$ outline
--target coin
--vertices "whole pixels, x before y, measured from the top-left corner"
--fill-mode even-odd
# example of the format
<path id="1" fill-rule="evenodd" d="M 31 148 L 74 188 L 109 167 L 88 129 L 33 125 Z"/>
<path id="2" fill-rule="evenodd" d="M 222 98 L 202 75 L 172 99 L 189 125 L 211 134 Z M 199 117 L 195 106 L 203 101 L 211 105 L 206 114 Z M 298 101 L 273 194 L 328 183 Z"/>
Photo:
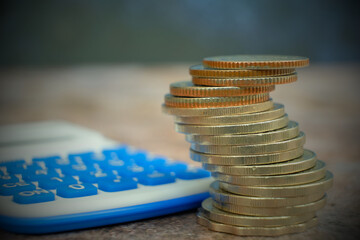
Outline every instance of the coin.
<path id="1" fill-rule="evenodd" d="M 283 128 L 271 131 L 264 132 L 260 133 L 250 134 L 246 134 L 240 135 L 242 134 L 220 135 L 201 135 L 189 134 L 185 136 L 186 141 L 193 143 L 197 143 L 203 145 L 250 145 L 268 143 L 282 141 L 296 137 L 299 133 L 299 128 L 298 123 L 293 121 L 289 121 L 287 126 Z"/>
<path id="2" fill-rule="evenodd" d="M 231 184 L 223 182 L 219 183 L 220 188 L 224 189 L 224 190 L 232 193 L 251 196 L 268 197 L 292 197 L 308 195 L 313 194 L 319 192 L 324 192 L 332 186 L 333 182 L 333 175 L 327 170 L 325 177 L 317 181 L 309 183 L 299 185 L 285 186 L 243 186 Z"/>
<path id="3" fill-rule="evenodd" d="M 203 63 L 205 67 L 220 69 L 273 69 L 296 68 L 305 67 L 309 65 L 309 59 L 305 57 L 295 56 L 269 55 L 232 55 L 230 56 L 222 56 L 208 57 L 204 58 Z"/>
<path id="4" fill-rule="evenodd" d="M 279 226 L 290 225 L 307 221 L 315 217 L 315 212 L 309 212 L 304 214 L 293 216 L 250 216 L 235 214 L 223 211 L 214 207 L 213 206 L 211 197 L 203 201 L 201 205 L 202 207 L 198 210 L 206 218 L 216 222 L 232 225 L 239 226 L 253 226 L 253 227 L 257 226 L 270 227 Z"/>
<path id="5" fill-rule="evenodd" d="M 323 197 L 325 193 L 324 191 L 316 192 L 317 193 L 302 196 L 292 197 L 256 197 L 236 194 L 227 192 L 219 188 L 219 181 L 215 181 L 210 185 L 210 189 L 209 191 L 212 198 L 213 199 L 218 202 L 223 202 L 238 205 L 254 207 L 281 207 L 297 205 L 305 204 L 319 200 Z"/>
<path id="6" fill-rule="evenodd" d="M 192 82 L 196 85 L 224 87 L 228 86 L 237 87 L 271 86 L 274 85 L 286 84 L 291 83 L 297 81 L 297 75 L 294 73 L 290 75 L 267 77 L 266 77 L 236 78 L 222 78 L 216 77 L 218 78 L 206 77 L 200 77 L 192 76 Z"/>
<path id="7" fill-rule="evenodd" d="M 296 185 L 303 184 L 316 181 L 322 179 L 325 175 L 326 171 L 324 162 L 318 160 L 313 168 L 307 169 L 307 170 L 295 173 L 283 175 L 257 176 L 230 175 L 217 172 L 213 172 L 212 175 L 215 179 L 224 182 L 237 185 L 268 186 L 277 186 Z"/>
<path id="8" fill-rule="evenodd" d="M 213 154 L 237 155 L 250 155 L 271 153 L 291 150 L 292 149 L 298 148 L 303 146 L 305 142 L 305 134 L 301 131 L 298 136 L 292 139 L 287 140 L 279 142 L 270 143 L 253 145 L 202 145 L 195 143 L 191 144 L 191 149 L 198 152 Z"/>
<path id="9" fill-rule="evenodd" d="M 190 156 L 192 160 L 199 162 L 218 165 L 247 165 L 268 164 L 282 162 L 297 158 L 303 155 L 304 151 L 302 147 L 286 151 L 266 154 L 248 155 L 219 155 L 200 153 L 190 149 Z"/>
<path id="10" fill-rule="evenodd" d="M 269 93 L 259 93 L 261 94 L 248 95 L 232 97 L 206 97 L 200 98 L 182 97 L 178 97 L 168 94 L 165 95 L 165 105 L 169 107 L 190 108 L 218 107 L 224 107 L 244 105 L 252 104 L 257 103 L 264 102 L 269 100 Z"/>
<path id="11" fill-rule="evenodd" d="M 190 81 L 185 81 L 181 82 L 177 82 L 170 85 L 170 94 L 174 96 L 189 97 L 228 97 L 235 96 L 252 95 L 262 93 L 267 93 L 272 91 L 276 88 L 274 85 L 266 86 L 244 87 L 219 87 L 199 86 L 195 85 Z"/>
<path id="12" fill-rule="evenodd" d="M 239 214 L 254 216 L 287 216 L 298 215 L 310 212 L 314 212 L 319 210 L 325 206 L 326 202 L 326 196 L 317 201 L 300 205 L 289 206 L 285 207 L 251 207 L 239 205 L 230 204 L 223 202 L 212 201 L 213 206 L 221 210 L 228 212 Z"/>
<path id="13" fill-rule="evenodd" d="M 197 222 L 202 225 L 213 231 L 222 232 L 242 236 L 278 236 L 286 234 L 302 232 L 308 229 L 317 225 L 318 221 L 316 217 L 313 218 L 307 222 L 291 225 L 275 227 L 243 227 L 225 224 L 212 221 L 206 218 L 202 213 L 198 213 L 197 216 L 198 217 Z"/>
<path id="14" fill-rule="evenodd" d="M 273 104 L 272 100 L 271 100 L 260 103 L 230 107 L 203 108 L 180 108 L 168 107 L 164 104 L 163 103 L 162 108 L 163 112 L 171 115 L 184 116 L 215 116 L 228 115 L 241 114 L 265 111 L 272 108 Z"/>
<path id="15" fill-rule="evenodd" d="M 207 135 L 215 135 L 236 134 L 240 134 L 255 133 L 274 130 L 282 128 L 288 125 L 289 120 L 287 114 L 283 115 L 285 116 L 279 118 L 262 122 L 251 123 L 232 125 L 215 125 L 211 126 L 203 125 L 194 125 L 175 123 L 175 130 L 180 133 L 192 134 Z"/>
<path id="16" fill-rule="evenodd" d="M 203 163 L 202 164 L 203 168 L 209 171 L 214 172 L 218 172 L 226 174 L 235 175 L 278 175 L 298 172 L 314 167 L 316 162 L 316 155 L 313 151 L 305 150 L 303 155 L 298 158 L 284 162 L 271 164 L 257 165 L 243 165 L 225 166 Z"/>
<path id="17" fill-rule="evenodd" d="M 284 107 L 282 104 L 275 103 L 273 108 L 266 111 L 259 112 L 246 114 L 236 115 L 221 116 L 207 117 L 201 117 L 197 116 L 193 117 L 183 117 L 179 116 L 179 117 L 175 116 L 175 122 L 184 124 L 205 125 L 219 125 L 236 124 L 249 123 L 265 121 L 274 119 L 282 117 L 285 114 Z"/>
<path id="18" fill-rule="evenodd" d="M 191 76 L 202 77 L 227 78 L 248 77 L 253 77 L 272 76 L 276 76 L 287 75 L 295 73 L 295 69 L 280 69 L 258 70 L 237 70 L 217 69 L 205 68 L 204 66 L 200 65 L 195 65 L 190 67 L 189 71 Z"/>

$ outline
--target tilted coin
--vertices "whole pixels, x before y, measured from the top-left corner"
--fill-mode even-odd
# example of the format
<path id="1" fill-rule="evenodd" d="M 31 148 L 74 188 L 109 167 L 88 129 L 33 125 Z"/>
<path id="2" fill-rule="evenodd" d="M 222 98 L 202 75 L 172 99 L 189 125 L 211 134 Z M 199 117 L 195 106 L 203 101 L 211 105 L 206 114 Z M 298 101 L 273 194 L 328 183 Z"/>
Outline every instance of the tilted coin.
<path id="1" fill-rule="evenodd" d="M 259 94 L 239 96 L 233 97 L 204 97 L 200 98 L 182 97 L 178 97 L 168 94 L 165 95 L 165 105 L 169 107 L 190 108 L 218 107 L 224 107 L 244 105 L 253 104 L 268 101 L 270 97 L 269 98 L 269 93 L 259 93 Z"/>
<path id="2" fill-rule="evenodd" d="M 232 193 L 237 194 L 252 196 L 267 197 L 292 197 L 308 195 L 313 194 L 319 192 L 324 192 L 332 186 L 333 182 L 333 175 L 327 170 L 325 177 L 317 181 L 309 183 L 299 185 L 285 186 L 244 186 L 231 184 L 223 182 L 220 182 L 220 188 Z"/>
<path id="3" fill-rule="evenodd" d="M 267 154 L 247 155 L 219 155 L 200 153 L 190 149 L 190 156 L 192 160 L 199 162 L 217 165 L 249 165 L 268 164 L 288 161 L 299 157 L 303 155 L 304 151 L 302 147 L 286 151 Z"/>
<path id="4" fill-rule="evenodd" d="M 245 105 L 230 107 L 203 108 L 180 108 L 168 107 L 164 104 L 162 105 L 162 109 L 164 113 L 172 115 L 181 116 L 215 116 L 228 115 L 241 114 L 265 111 L 272 108 L 273 104 L 272 100 L 271 100 L 260 103 Z"/>
<path id="5" fill-rule="evenodd" d="M 318 160 L 313 168 L 308 169 L 304 171 L 299 172 L 290 174 L 282 175 L 259 176 L 255 175 L 248 176 L 240 175 L 233 175 L 225 174 L 217 172 L 213 172 L 212 175 L 215 179 L 222 182 L 226 182 L 232 184 L 238 185 L 269 186 L 277 186 L 296 185 L 303 184 L 316 181 L 321 179 L 325 176 L 326 170 L 324 162 Z"/>
<path id="6" fill-rule="evenodd" d="M 231 125 L 210 125 L 212 126 L 204 125 L 194 125 L 175 123 L 175 130 L 180 133 L 192 134 L 207 135 L 215 135 L 236 134 L 240 134 L 255 133 L 269 131 L 279 129 L 284 127 L 288 125 L 289 120 L 287 114 L 283 115 L 285 116 L 279 118 L 262 122 L 251 123 Z"/>
<path id="7" fill-rule="evenodd" d="M 293 233 L 303 232 L 309 228 L 316 226 L 318 222 L 317 218 L 315 217 L 308 221 L 307 222 L 291 225 L 275 227 L 243 227 L 225 224 L 212 221 L 206 218 L 202 213 L 198 213 L 197 216 L 198 217 L 197 221 L 199 224 L 204 226 L 211 230 L 219 232 L 227 233 L 235 235 L 244 236 L 278 236 Z"/>
<path id="8" fill-rule="evenodd" d="M 324 197 L 325 191 L 320 191 L 313 194 L 295 197 L 256 197 L 236 194 L 227 192 L 219 188 L 219 181 L 214 181 L 210 186 L 209 193 L 210 191 L 211 198 L 218 202 L 230 203 L 230 204 L 246 206 L 255 207 L 283 207 L 304 204 L 314 202 Z"/>
<path id="9" fill-rule="evenodd" d="M 247 155 L 262 154 L 286 151 L 293 149 L 298 148 L 303 146 L 305 142 L 305 134 L 301 131 L 298 136 L 294 138 L 279 142 L 262 144 L 252 145 L 202 145 L 195 143 L 191 144 L 191 149 L 198 152 L 213 154 L 238 155 Z"/>
<path id="10" fill-rule="evenodd" d="M 194 76 L 192 79 L 193 84 L 198 85 L 218 87 L 223 87 L 230 86 L 234 87 L 269 86 L 275 85 L 286 84 L 295 82 L 298 78 L 296 73 L 282 76 L 264 77 L 260 77 L 238 78 L 222 78 L 202 77 L 198 77 Z"/>
<path id="11" fill-rule="evenodd" d="M 184 124 L 205 125 L 217 125 L 238 124 L 249 123 L 260 122 L 274 119 L 282 117 L 285 114 L 284 107 L 282 104 L 275 103 L 273 108 L 266 111 L 259 112 L 246 114 L 236 115 L 231 115 L 208 117 L 201 117 L 197 116 L 193 117 L 180 117 L 182 116 L 176 117 L 175 115 L 175 122 Z"/>
<path id="12" fill-rule="evenodd" d="M 203 59 L 203 65 L 206 67 L 220 69 L 276 69 L 293 68 L 297 68 L 304 67 L 309 65 L 309 59 L 305 57 L 295 56 L 271 55 L 232 55 L 228 56 L 221 56 L 207 57 Z"/>
<path id="13" fill-rule="evenodd" d="M 293 216 L 250 216 L 235 214 L 223 211 L 214 207 L 212 203 L 214 201 L 210 198 L 203 200 L 201 206 L 202 206 L 199 210 L 200 213 L 208 219 L 217 222 L 231 225 L 240 226 L 250 226 L 254 227 L 258 226 L 267 227 L 281 226 L 290 225 L 307 221 L 315 217 L 315 212 L 309 212 L 304 214 Z"/>
<path id="14" fill-rule="evenodd" d="M 272 76 L 276 76 L 287 75 L 295 73 L 295 69 L 280 69 L 258 70 L 237 70 L 217 69 L 205 68 L 204 66 L 200 65 L 195 65 L 190 67 L 189 71 L 191 76 L 203 77 L 226 78 L 247 77 L 251 77 Z"/>
<path id="15" fill-rule="evenodd" d="M 212 203 L 214 207 L 224 211 L 233 213 L 254 216 L 287 216 L 298 215 L 310 212 L 314 212 L 319 210 L 325 206 L 326 202 L 326 195 L 324 197 L 317 201 L 300 205 L 289 206 L 285 207 L 251 207 L 239 205 L 229 204 L 229 203 L 213 201 Z"/>
<path id="16" fill-rule="evenodd" d="M 313 151 L 305 150 L 303 155 L 298 158 L 284 162 L 271 164 L 259 165 L 250 165 L 252 166 L 243 165 L 225 166 L 202 163 L 203 168 L 209 171 L 214 172 L 218 172 L 226 174 L 235 175 L 278 175 L 298 172 L 314 167 L 316 162 L 316 155 Z"/>
<path id="17" fill-rule="evenodd" d="M 170 85 L 170 94 L 174 96 L 189 97 L 228 97 L 235 96 L 252 95 L 262 93 L 267 93 L 272 91 L 276 88 L 274 85 L 266 86 L 244 87 L 219 87 L 199 86 L 195 85 L 190 81 L 185 81 L 181 82 L 177 82 Z"/>

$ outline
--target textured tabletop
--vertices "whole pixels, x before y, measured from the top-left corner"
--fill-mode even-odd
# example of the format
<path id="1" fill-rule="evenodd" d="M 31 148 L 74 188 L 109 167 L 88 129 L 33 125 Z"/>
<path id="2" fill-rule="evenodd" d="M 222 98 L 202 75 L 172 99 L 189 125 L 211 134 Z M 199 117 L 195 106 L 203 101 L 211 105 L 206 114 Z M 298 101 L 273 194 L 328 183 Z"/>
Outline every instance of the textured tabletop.
<path id="1" fill-rule="evenodd" d="M 108 137 L 184 161 L 191 162 L 188 153 L 189 146 L 182 135 L 175 132 L 172 118 L 162 113 L 161 106 L 164 94 L 168 92 L 170 82 L 189 80 L 188 67 L 192 64 L 147 66 L 135 65 L 69 67 L 38 69 L 0 69 L 0 124 L 55 119 L 63 119 L 95 129 L 103 133 Z M 299 79 L 296 83 L 276 87 L 276 91 L 271 94 L 273 101 L 283 103 L 290 119 L 299 122 L 300 128 L 306 135 L 305 147 L 317 153 L 319 159 L 326 162 L 328 169 L 334 173 L 334 186 L 328 193 L 328 204 L 319 213 L 319 226 L 302 233 L 283 236 L 278 239 L 358 239 L 360 235 L 360 121 L 360 64 L 340 64 L 318 65 L 314 64 L 309 67 L 298 71 Z M 237 237 L 227 234 L 212 232 L 197 224 L 195 210 L 167 216 L 127 223 L 70 232 L 36 236 L 18 235 L 0 231 L 0 239 L 170 239 L 231 239 Z"/>

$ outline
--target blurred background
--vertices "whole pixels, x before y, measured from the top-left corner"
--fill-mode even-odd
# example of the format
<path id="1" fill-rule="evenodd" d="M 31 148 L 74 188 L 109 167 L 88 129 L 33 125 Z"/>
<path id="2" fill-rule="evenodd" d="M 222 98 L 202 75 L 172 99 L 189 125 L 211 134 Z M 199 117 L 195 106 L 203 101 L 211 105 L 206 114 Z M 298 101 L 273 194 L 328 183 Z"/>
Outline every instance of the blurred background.
<path id="1" fill-rule="evenodd" d="M 313 62 L 360 61 L 359 1 L 313 0 L 304 0 L 300 1 L 288 0 L 229 0 L 225 1 L 211 0 L 183 1 L 169 0 L 149 0 L 127 1 L 119 0 L 97 1 L 93 0 L 87 1 L 80 0 L 42 1 L 16 0 L 12 1 L 1 1 L 0 32 L 0 66 L 23 66 L 128 63 L 154 63 L 199 61 L 205 56 L 233 54 L 280 54 L 308 56 Z"/>

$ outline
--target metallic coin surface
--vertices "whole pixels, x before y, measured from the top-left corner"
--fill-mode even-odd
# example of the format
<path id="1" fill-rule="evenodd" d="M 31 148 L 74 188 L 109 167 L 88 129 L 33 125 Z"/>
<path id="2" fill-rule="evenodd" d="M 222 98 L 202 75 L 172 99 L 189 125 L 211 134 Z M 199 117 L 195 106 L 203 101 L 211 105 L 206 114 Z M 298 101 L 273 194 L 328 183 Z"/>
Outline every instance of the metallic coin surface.
<path id="1" fill-rule="evenodd" d="M 259 112 L 246 114 L 236 115 L 221 116 L 207 117 L 197 117 L 199 116 L 191 117 L 175 117 L 175 122 L 184 124 L 205 125 L 219 125 L 238 124 L 249 123 L 260 122 L 274 119 L 282 117 L 285 114 L 284 107 L 282 104 L 275 103 L 273 108 L 266 111 Z"/>
<path id="2" fill-rule="evenodd" d="M 309 212 L 304 214 L 293 216 L 270 216 L 265 217 L 261 216 L 249 216 L 231 213 L 223 211 L 214 207 L 212 203 L 214 201 L 210 198 L 203 200 L 201 207 L 202 206 L 199 210 L 206 218 L 216 222 L 232 225 L 239 226 L 251 226 L 256 227 L 254 226 L 270 227 L 279 226 L 290 225 L 307 221 L 315 217 L 315 212 Z"/>
<path id="3" fill-rule="evenodd" d="M 272 100 L 271 100 L 260 103 L 230 107 L 203 108 L 180 108 L 168 107 L 164 104 L 162 105 L 162 109 L 164 113 L 172 115 L 181 116 L 213 116 L 230 115 L 250 113 L 264 111 L 273 108 L 273 104 Z"/>
<path id="4" fill-rule="evenodd" d="M 252 77 L 273 76 L 278 76 L 287 75 L 295 73 L 295 69 L 291 68 L 292 69 L 280 69 L 258 70 L 235 70 L 221 69 L 217 69 L 205 68 L 204 66 L 200 65 L 195 65 L 190 67 L 189 71 L 192 76 L 200 77 L 221 78 L 227 78 L 248 77 Z"/>
<path id="5" fill-rule="evenodd" d="M 238 155 L 250 155 L 271 153 L 284 151 L 288 151 L 292 149 L 299 148 L 303 146 L 305 142 L 305 134 L 301 131 L 298 136 L 294 138 L 283 141 L 271 143 L 252 145 L 202 145 L 195 143 L 191 144 L 191 149 L 195 151 L 204 153 L 213 154 Z"/>
<path id="6" fill-rule="evenodd" d="M 223 202 L 212 201 L 213 206 L 221 210 L 228 212 L 252 216 L 287 216 L 300 215 L 305 213 L 314 212 L 319 210 L 325 206 L 326 202 L 326 195 L 324 197 L 317 201 L 300 205 L 289 206 L 285 207 L 251 207 L 239 205 L 230 204 Z"/>
<path id="7" fill-rule="evenodd" d="M 316 181 L 321 179 L 325 177 L 326 172 L 325 163 L 318 160 L 313 168 L 308 169 L 304 171 L 299 172 L 290 174 L 280 175 L 261 176 L 255 175 L 248 176 L 238 175 L 232 175 L 215 172 L 212 173 L 212 176 L 217 180 L 228 183 L 237 185 L 268 186 L 277 186 L 296 185 L 308 183 Z"/>
<path id="8" fill-rule="evenodd" d="M 222 202 L 237 205 L 247 206 L 254 207 L 283 207 L 304 204 L 314 202 L 324 197 L 325 192 L 317 192 L 313 194 L 295 197 L 258 197 L 242 195 L 230 193 L 219 188 L 219 181 L 215 181 L 210 185 L 210 189 L 209 191 L 212 199 L 218 202 Z"/>
<path id="9" fill-rule="evenodd" d="M 250 123 L 245 124 L 227 125 L 213 125 L 209 126 L 205 125 L 195 125 L 183 124 L 175 123 L 175 130 L 180 133 L 192 134 L 207 135 L 214 135 L 237 134 L 241 134 L 256 133 L 274 130 L 282 128 L 288 125 L 289 120 L 287 114 L 283 115 L 285 116 L 279 118 L 262 122 Z"/>
<path id="10" fill-rule="evenodd" d="M 262 93 L 267 93 L 275 90 L 275 85 L 264 86 L 246 87 L 219 87 L 199 86 L 195 85 L 190 81 L 184 81 L 182 82 L 178 82 L 170 84 L 170 94 L 174 96 L 189 97 L 228 97 L 235 96 L 252 95 Z"/>
<path id="11" fill-rule="evenodd" d="M 225 69 L 273 69 L 296 68 L 305 67 L 309 65 L 309 59 L 305 57 L 295 56 L 271 55 L 230 55 L 228 56 L 223 56 L 207 57 L 203 59 L 203 65 L 208 68 Z"/>
<path id="12" fill-rule="evenodd" d="M 271 164 L 257 165 L 243 165 L 225 166 L 203 163 L 202 164 L 203 168 L 211 172 L 219 172 L 224 174 L 235 175 L 278 175 L 298 172 L 314 167 L 317 160 L 315 153 L 309 150 L 305 150 L 303 155 L 298 158 L 284 162 Z"/>
<path id="13" fill-rule="evenodd" d="M 231 184 L 223 182 L 219 182 L 220 188 L 228 192 L 236 194 L 252 196 L 267 197 L 294 197 L 314 194 L 318 192 L 324 192 L 330 188 L 333 183 L 333 175 L 327 170 L 325 177 L 317 181 L 309 183 L 297 185 L 285 186 L 244 186 Z"/>
<path id="14" fill-rule="evenodd" d="M 216 165 L 249 165 L 268 164 L 288 161 L 299 157 L 303 155 L 304 151 L 302 147 L 286 151 L 267 154 L 247 155 L 219 155 L 200 153 L 190 149 L 190 156 L 192 160 L 199 162 L 211 164 Z"/>
<path id="15" fill-rule="evenodd" d="M 282 141 L 289 139 L 294 138 L 299 135 L 299 128 L 298 123 L 293 121 L 289 121 L 287 126 L 283 128 L 271 131 L 264 132 L 252 134 L 246 134 L 212 135 L 203 135 L 189 134 L 185 136 L 186 141 L 203 145 L 251 145 L 268 143 Z"/>
<path id="16" fill-rule="evenodd" d="M 206 218 L 202 213 L 198 213 L 197 216 L 198 217 L 197 221 L 199 224 L 204 226 L 211 230 L 219 232 L 227 233 L 240 236 L 278 236 L 293 233 L 303 232 L 309 228 L 316 226 L 318 222 L 317 218 L 315 217 L 308 221 L 307 222 L 291 225 L 276 227 L 243 227 L 225 224 L 212 221 Z"/>

